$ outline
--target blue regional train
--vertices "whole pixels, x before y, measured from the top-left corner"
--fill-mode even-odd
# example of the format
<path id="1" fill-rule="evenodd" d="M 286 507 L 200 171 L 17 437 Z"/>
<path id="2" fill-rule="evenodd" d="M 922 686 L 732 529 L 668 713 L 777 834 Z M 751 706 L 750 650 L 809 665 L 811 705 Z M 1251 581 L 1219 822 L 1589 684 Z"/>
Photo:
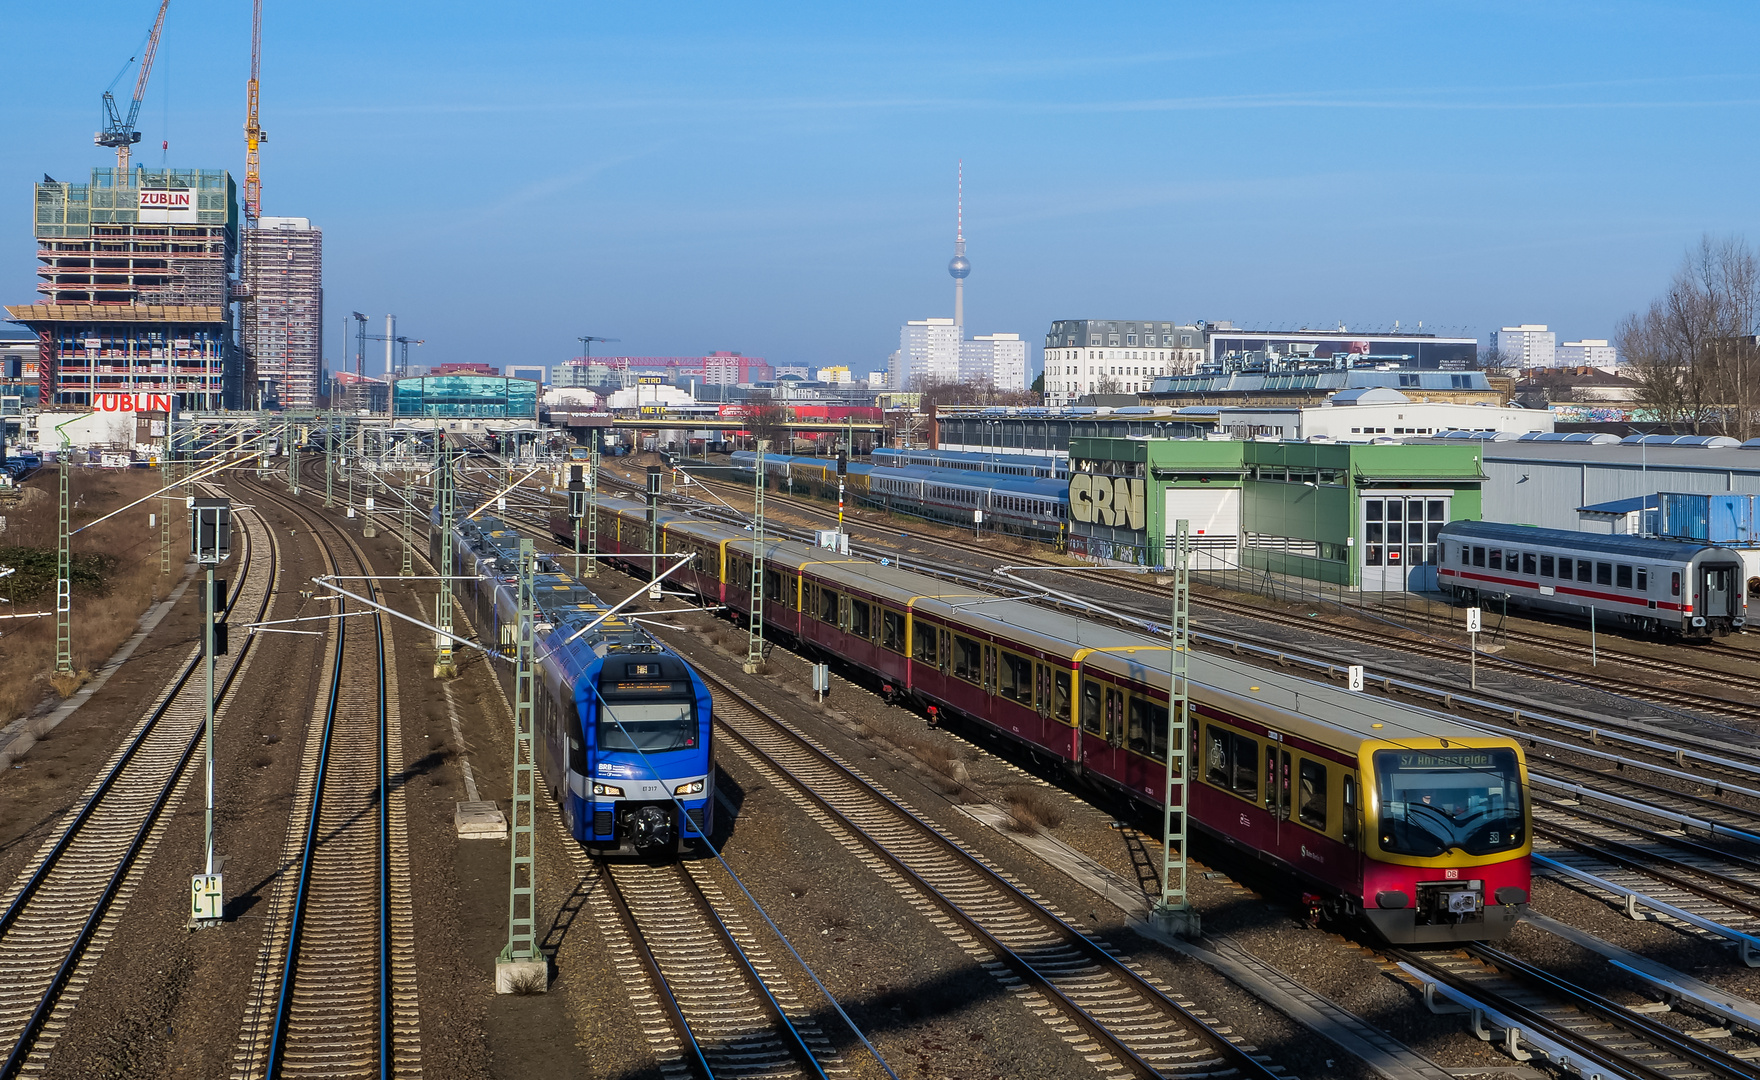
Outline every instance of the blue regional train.
<path id="1" fill-rule="evenodd" d="M 602 618 L 609 606 L 549 558 L 540 557 L 534 584 L 534 655 L 537 673 L 533 743 L 544 788 L 558 804 L 570 834 L 587 847 L 645 853 L 683 852 L 713 830 L 714 766 L 712 751 L 712 700 L 706 684 L 687 662 L 645 631 L 621 617 Z M 519 535 L 495 517 L 461 520 L 452 533 L 461 581 L 457 596 L 473 614 L 479 639 L 508 653 L 516 642 Z"/>
<path id="2" fill-rule="evenodd" d="M 1046 542 L 1061 541 L 1068 519 L 1068 481 L 914 465 L 895 467 L 850 460 L 845 478 L 846 496 L 854 503 L 970 528 L 977 524 L 973 511 L 981 513 L 984 532 L 1009 534 Z M 784 483 L 791 494 L 836 499 L 838 477 L 834 459 L 766 454 L 766 473 Z M 755 466 L 756 454 L 741 450 L 730 456 L 736 471 L 749 476 Z"/>

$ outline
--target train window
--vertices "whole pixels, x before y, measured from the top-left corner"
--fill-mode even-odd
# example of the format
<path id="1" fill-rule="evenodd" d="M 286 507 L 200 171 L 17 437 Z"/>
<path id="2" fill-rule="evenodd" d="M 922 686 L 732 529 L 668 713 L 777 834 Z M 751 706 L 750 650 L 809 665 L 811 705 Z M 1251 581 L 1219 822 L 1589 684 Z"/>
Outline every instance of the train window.
<path id="1" fill-rule="evenodd" d="M 1503 568 L 1503 553 L 1501 549 L 1492 549 L 1489 553 L 1489 569 L 1499 570 Z"/>
<path id="2" fill-rule="evenodd" d="M 1606 562 L 1597 562 L 1596 567 L 1596 584 L 1610 587 L 1613 583 L 1613 564 Z"/>
<path id="3" fill-rule="evenodd" d="M 838 620 L 838 593 L 821 587 L 818 589 L 817 616 L 821 621 L 836 624 Z"/>
<path id="4" fill-rule="evenodd" d="M 1233 767 L 1233 782 L 1232 789 L 1238 794 L 1254 800 L 1257 794 L 1257 774 L 1254 760 L 1256 748 L 1256 743 L 1253 739 L 1239 735 L 1231 735 L 1231 755 Z"/>
<path id="5" fill-rule="evenodd" d="M 1576 560 L 1577 575 L 1576 580 L 1587 583 L 1593 581 L 1593 564 L 1587 560 Z"/>
<path id="6" fill-rule="evenodd" d="M 1081 721 L 1083 730 L 1096 734 L 1102 733 L 1101 716 L 1101 689 L 1098 683 L 1090 679 L 1083 679 Z"/>
<path id="7" fill-rule="evenodd" d="M 1303 759 L 1299 766 L 1298 818 L 1302 823 L 1321 830 L 1326 829 L 1327 809 L 1326 768 L 1320 763 Z"/>
<path id="8" fill-rule="evenodd" d="M 1206 777 L 1209 782 L 1225 787 L 1230 787 L 1231 770 L 1228 759 L 1229 735 L 1213 727 L 1207 727 Z"/>
<path id="9" fill-rule="evenodd" d="M 852 598 L 850 603 L 849 633 L 865 639 L 872 636 L 871 623 L 871 608 L 869 604 Z"/>
<path id="10" fill-rule="evenodd" d="M 1485 548 L 1475 545 L 1472 549 L 1472 564 L 1476 567 L 1486 567 L 1486 555 Z"/>
<path id="11" fill-rule="evenodd" d="M 1053 682 L 1054 689 L 1053 700 L 1054 717 L 1067 725 L 1071 719 L 1071 698 L 1070 677 L 1069 673 L 1059 671 L 1055 676 Z"/>
<path id="12" fill-rule="evenodd" d="M 979 682 L 982 677 L 982 654 L 980 644 L 970 639 L 956 635 L 953 639 L 953 666 L 955 675 L 972 682 Z"/>
<path id="13" fill-rule="evenodd" d="M 1032 663 L 1025 658 L 1004 652 L 1001 657 L 999 693 L 1003 696 L 1030 706 L 1033 702 L 1032 685 Z"/>
<path id="14" fill-rule="evenodd" d="M 765 599 L 779 602 L 783 601 L 783 584 L 781 572 L 765 568 Z"/>
<path id="15" fill-rule="evenodd" d="M 1359 820 L 1357 806 L 1356 783 L 1355 777 L 1347 775 L 1341 781 L 1341 796 L 1343 820 L 1341 824 L 1343 838 L 1346 845 L 1353 850 L 1358 847 L 1358 824 Z"/>
<path id="16" fill-rule="evenodd" d="M 1531 576 L 1536 576 L 1537 572 L 1537 561 L 1535 553 L 1527 552 L 1523 552 L 1521 558 L 1522 562 L 1521 571 L 1524 575 Z"/>
<path id="17" fill-rule="evenodd" d="M 883 609 L 881 624 L 881 641 L 882 647 L 895 652 L 903 653 L 905 649 L 905 620 L 903 615 L 897 612 Z"/>
<path id="18" fill-rule="evenodd" d="M 1632 566 L 1622 564 L 1616 566 L 1616 587 L 1624 589 L 1631 589 L 1633 584 Z"/>
<path id="19" fill-rule="evenodd" d="M 1648 573 L 1646 568 L 1640 567 L 1636 569 L 1636 587 L 1637 591 L 1644 592 L 1648 592 Z"/>
<path id="20" fill-rule="evenodd" d="M 1121 745 L 1125 720 L 1124 695 L 1123 691 L 1108 687 L 1106 691 L 1106 731 L 1105 736 L 1108 743 L 1115 747 Z"/>
<path id="21" fill-rule="evenodd" d="M 1127 744 L 1132 751 L 1144 752 L 1148 751 L 1150 730 L 1149 717 L 1149 708 L 1153 702 L 1142 696 L 1133 694 L 1129 700 L 1127 730 L 1126 729 Z"/>
<path id="22" fill-rule="evenodd" d="M 1549 578 L 1554 577 L 1554 569 L 1555 561 L 1553 555 L 1542 554 L 1539 558 L 1539 576 Z"/>
<path id="23" fill-rule="evenodd" d="M 1672 572 L 1671 577 L 1671 595 L 1679 597 L 1681 594 L 1681 576 L 1680 572 Z"/>
<path id="24" fill-rule="evenodd" d="M 938 661 L 936 645 L 937 632 L 935 627 L 924 623 L 919 620 L 916 624 L 912 642 L 914 659 L 934 666 Z"/>

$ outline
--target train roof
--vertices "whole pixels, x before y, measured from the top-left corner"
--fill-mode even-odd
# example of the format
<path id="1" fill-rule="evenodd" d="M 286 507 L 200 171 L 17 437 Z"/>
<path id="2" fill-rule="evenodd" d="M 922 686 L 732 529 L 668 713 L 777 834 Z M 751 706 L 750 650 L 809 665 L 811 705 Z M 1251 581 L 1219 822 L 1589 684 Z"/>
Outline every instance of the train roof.
<path id="1" fill-rule="evenodd" d="M 1026 477 L 920 465 L 908 465 L 897 467 L 886 467 L 880 476 L 884 478 L 917 479 L 940 486 L 980 490 L 990 490 L 1029 495 L 1057 501 L 1067 500 L 1069 481 L 1050 477 Z"/>
<path id="2" fill-rule="evenodd" d="M 1338 734 L 1360 739 L 1397 741 L 1401 737 L 1483 739 L 1486 733 L 1432 711 L 1356 692 L 1324 682 L 1253 665 L 1211 653 L 1192 652 L 1188 659 L 1188 681 L 1234 700 L 1278 728 L 1317 742 L 1334 743 Z M 973 605 L 954 604 L 969 623 L 975 621 L 1003 641 L 1068 643 L 1099 651 L 1086 657 L 1083 664 L 1164 687 L 1169 679 L 1170 641 L 1144 632 L 1091 622 L 1022 599 Z"/>
<path id="3" fill-rule="evenodd" d="M 1634 558 L 1647 558 L 1662 561 L 1686 561 L 1705 551 L 1724 551 L 1739 562 L 1739 553 L 1701 542 L 1660 539 L 1624 534 L 1605 534 L 1541 528 L 1496 522 L 1462 520 L 1448 523 L 1440 532 L 1443 537 L 1467 537 L 1507 543 L 1554 547 Z"/>
<path id="4" fill-rule="evenodd" d="M 1019 598 L 1004 599 L 893 564 L 886 565 L 788 540 L 765 540 L 765 558 L 795 571 L 817 566 L 823 576 L 882 601 L 936 618 L 955 616 L 997 641 L 1047 651 L 1071 645 L 1095 651 L 1084 663 L 1157 686 L 1168 677 L 1169 640 L 1149 633 L 1087 620 Z M 1350 691 L 1325 682 L 1252 665 L 1214 654 L 1194 652 L 1189 659 L 1188 678 L 1271 725 L 1316 742 L 1335 744 L 1341 734 L 1353 739 L 1398 741 L 1402 737 L 1483 740 L 1486 733 L 1433 711 Z M 663 523 L 709 540 L 732 540 L 734 550 L 751 551 L 752 536 L 741 529 L 692 517 L 663 514 Z M 627 500 L 606 500 L 632 511 L 643 510 L 642 504 Z M 999 593 L 1010 587 L 999 579 Z"/>

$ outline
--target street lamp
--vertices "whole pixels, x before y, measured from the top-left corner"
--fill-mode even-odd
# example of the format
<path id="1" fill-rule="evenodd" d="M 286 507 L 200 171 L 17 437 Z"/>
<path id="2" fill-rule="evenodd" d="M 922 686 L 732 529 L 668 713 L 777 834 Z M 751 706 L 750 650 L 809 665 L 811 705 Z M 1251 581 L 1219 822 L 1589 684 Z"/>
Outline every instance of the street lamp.
<path id="1" fill-rule="evenodd" d="M 226 632 L 222 619 L 224 580 L 216 582 L 215 567 L 230 556 L 230 499 L 202 497 L 190 499 L 192 556 L 205 568 L 205 617 L 203 621 L 203 662 L 205 675 L 204 732 L 206 788 L 204 872 L 192 877 L 189 927 L 196 928 L 215 925 L 220 921 L 223 904 L 222 876 L 214 871 L 214 656 L 226 651 Z"/>

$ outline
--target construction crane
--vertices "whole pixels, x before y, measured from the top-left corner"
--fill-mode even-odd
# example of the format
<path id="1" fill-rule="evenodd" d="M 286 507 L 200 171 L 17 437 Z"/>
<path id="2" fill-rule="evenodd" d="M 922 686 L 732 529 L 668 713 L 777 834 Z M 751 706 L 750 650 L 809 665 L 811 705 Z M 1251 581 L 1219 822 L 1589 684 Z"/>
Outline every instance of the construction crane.
<path id="1" fill-rule="evenodd" d="M 584 356 L 590 359 L 591 351 L 591 344 L 594 342 L 609 343 L 620 342 L 621 339 L 593 336 L 581 336 L 576 339 L 583 342 L 584 346 Z"/>
<path id="2" fill-rule="evenodd" d="M 245 223 L 247 228 L 255 228 L 260 214 L 259 144 L 267 139 L 259 124 L 259 90 L 262 0 L 253 0 L 253 12 L 250 69 L 250 76 L 247 86 L 247 116 L 245 126 L 247 150 L 244 201 Z"/>
<path id="3" fill-rule="evenodd" d="M 167 11 L 169 0 L 162 0 L 157 17 L 140 57 L 140 65 L 132 100 L 126 120 L 121 117 L 112 91 L 126 69 L 126 64 L 102 95 L 105 129 L 94 134 L 95 145 L 115 148 L 117 155 L 117 171 L 125 177 L 129 171 L 132 145 L 140 141 L 141 136 L 135 125 L 139 114 Z"/>

